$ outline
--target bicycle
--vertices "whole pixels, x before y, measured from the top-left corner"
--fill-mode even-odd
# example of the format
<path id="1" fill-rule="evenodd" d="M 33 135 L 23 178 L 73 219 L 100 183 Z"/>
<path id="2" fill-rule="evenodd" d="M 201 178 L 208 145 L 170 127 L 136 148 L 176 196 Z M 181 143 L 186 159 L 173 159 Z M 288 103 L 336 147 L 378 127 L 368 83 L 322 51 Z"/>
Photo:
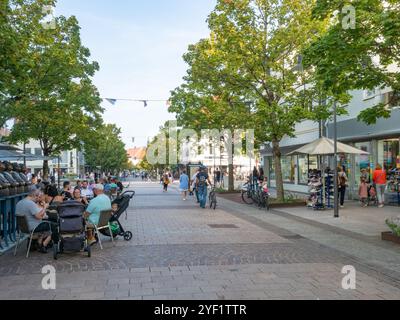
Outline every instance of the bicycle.
<path id="1" fill-rule="evenodd" d="M 211 190 L 210 194 L 209 195 L 210 208 L 216 210 L 217 204 L 217 196 L 215 188 L 215 185 Z"/>
<path id="2" fill-rule="evenodd" d="M 254 203 L 254 189 L 252 184 L 248 181 L 243 185 L 241 195 L 243 202 L 250 205 Z"/>

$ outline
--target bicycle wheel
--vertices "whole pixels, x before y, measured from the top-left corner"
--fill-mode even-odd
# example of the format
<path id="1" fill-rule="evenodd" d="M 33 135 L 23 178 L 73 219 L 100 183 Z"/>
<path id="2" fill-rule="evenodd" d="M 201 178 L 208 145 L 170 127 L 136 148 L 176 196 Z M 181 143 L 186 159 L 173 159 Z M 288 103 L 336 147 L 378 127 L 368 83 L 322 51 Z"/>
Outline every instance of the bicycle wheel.
<path id="1" fill-rule="evenodd" d="M 250 205 L 254 203 L 254 201 L 251 195 L 252 194 L 247 191 L 242 191 L 242 194 L 241 194 L 243 202 Z"/>

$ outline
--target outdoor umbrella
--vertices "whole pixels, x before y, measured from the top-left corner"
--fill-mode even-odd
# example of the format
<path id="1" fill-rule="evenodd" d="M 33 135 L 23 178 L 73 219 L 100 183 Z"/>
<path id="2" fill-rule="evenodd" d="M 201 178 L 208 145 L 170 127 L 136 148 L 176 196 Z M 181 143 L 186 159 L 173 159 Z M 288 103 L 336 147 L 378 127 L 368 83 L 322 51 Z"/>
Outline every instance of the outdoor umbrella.
<path id="1" fill-rule="evenodd" d="M 288 154 L 289 155 L 305 154 L 312 155 L 334 155 L 334 141 L 330 139 L 326 138 L 321 138 L 294 151 Z M 337 144 L 337 153 L 351 154 L 360 155 L 368 155 L 369 153 L 350 146 L 339 142 Z"/>
<path id="2" fill-rule="evenodd" d="M 0 141 L 0 150 L 12 150 L 19 151 L 21 150 L 16 147 L 8 144 L 2 143 Z"/>
<path id="3" fill-rule="evenodd" d="M 25 158 L 29 161 L 47 160 L 51 160 L 51 158 L 44 157 L 32 155 L 33 154 L 25 154 L 21 153 L 11 150 L 5 150 L 0 149 L 0 160 L 5 161 L 15 161 L 22 160 Z"/>

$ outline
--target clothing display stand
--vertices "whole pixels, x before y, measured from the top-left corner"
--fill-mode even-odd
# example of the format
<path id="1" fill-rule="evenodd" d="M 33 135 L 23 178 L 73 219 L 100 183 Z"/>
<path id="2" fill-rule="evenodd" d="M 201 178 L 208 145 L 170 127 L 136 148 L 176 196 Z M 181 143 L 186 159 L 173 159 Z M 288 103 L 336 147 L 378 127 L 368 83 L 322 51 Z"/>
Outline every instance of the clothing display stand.
<path id="1" fill-rule="evenodd" d="M 324 189 L 323 185 L 322 174 L 320 170 L 310 170 L 309 175 L 309 184 L 308 182 L 309 190 L 308 207 L 313 209 L 316 210 L 325 210 L 324 197 Z"/>
<path id="2" fill-rule="evenodd" d="M 391 202 L 393 204 L 398 204 L 396 205 L 400 206 L 400 169 L 394 169 L 389 172 L 388 179 L 387 189 L 389 193 L 397 193 L 397 199 Z"/>
<path id="3" fill-rule="evenodd" d="M 324 191 L 326 202 L 325 200 L 326 208 L 331 209 L 335 208 L 334 207 L 334 172 L 333 172 L 328 168 L 325 172 L 324 178 L 325 186 L 324 184 L 325 189 L 325 193 Z"/>

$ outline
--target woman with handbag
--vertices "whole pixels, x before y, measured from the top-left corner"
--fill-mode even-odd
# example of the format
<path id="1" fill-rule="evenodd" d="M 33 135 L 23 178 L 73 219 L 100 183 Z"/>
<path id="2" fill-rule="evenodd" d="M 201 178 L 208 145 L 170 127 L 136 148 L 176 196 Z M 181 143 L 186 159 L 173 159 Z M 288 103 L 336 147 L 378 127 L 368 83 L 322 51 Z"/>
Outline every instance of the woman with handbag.
<path id="1" fill-rule="evenodd" d="M 376 187 L 376 190 L 379 204 L 379 208 L 383 208 L 385 204 L 385 191 L 387 183 L 387 176 L 386 172 L 379 163 L 378 165 L 377 163 L 376 169 L 373 174 L 373 182 Z"/>
<path id="2" fill-rule="evenodd" d="M 346 191 L 348 180 L 347 176 L 345 172 L 344 167 L 339 167 L 338 170 L 338 182 L 340 201 L 340 207 L 343 208 L 344 208 L 344 204 Z"/>

